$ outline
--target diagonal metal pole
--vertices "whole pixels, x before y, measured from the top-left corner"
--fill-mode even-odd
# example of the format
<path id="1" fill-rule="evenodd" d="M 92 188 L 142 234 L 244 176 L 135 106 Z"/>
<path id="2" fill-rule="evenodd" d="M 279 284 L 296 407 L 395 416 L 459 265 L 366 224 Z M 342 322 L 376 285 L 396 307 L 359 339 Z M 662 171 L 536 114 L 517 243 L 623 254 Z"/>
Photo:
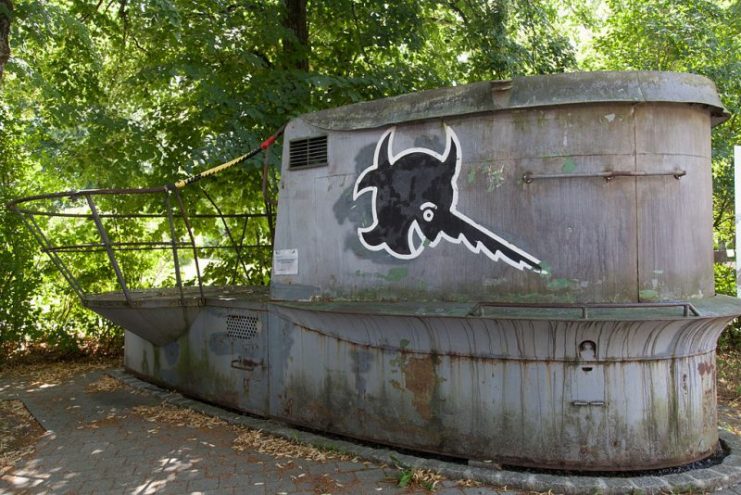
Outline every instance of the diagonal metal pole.
<path id="1" fill-rule="evenodd" d="M 190 221 L 181 196 L 179 189 L 171 189 L 174 194 L 180 210 L 182 218 L 186 227 L 190 239 L 193 252 L 197 278 L 202 303 L 204 303 L 205 299 L 199 261 L 198 257 L 197 248 Z"/>
<path id="2" fill-rule="evenodd" d="M 176 233 L 170 198 L 170 191 L 165 187 L 165 206 L 167 213 L 167 217 L 169 226 L 171 241 L 176 281 L 179 292 L 181 305 L 184 305 L 184 297 L 183 286 L 181 277 L 176 235 Z"/>
<path id="3" fill-rule="evenodd" d="M 32 215 L 20 212 L 17 208 L 14 208 L 18 213 L 41 247 L 42 251 L 46 252 L 49 257 L 58 270 L 59 270 L 78 296 L 84 303 L 84 292 L 74 276 L 61 259 L 57 253 L 53 251 L 52 247 L 41 228 Z"/>
<path id="4" fill-rule="evenodd" d="M 110 240 L 100 218 L 100 216 L 96 206 L 90 194 L 86 194 L 85 197 L 91 211 L 92 217 L 100 235 L 101 239 L 118 281 L 123 291 L 127 304 L 132 305 L 132 300 L 129 292 L 122 272 L 115 257 Z"/>
<path id="5" fill-rule="evenodd" d="M 234 248 L 238 263 L 242 266 L 246 278 L 249 279 L 249 272 L 245 263 L 241 255 L 241 250 L 235 240 L 220 208 L 207 191 L 201 187 L 200 189 L 204 195 L 212 205 L 216 211 L 224 227 L 226 233 L 232 244 L 233 249 Z"/>
<path id="6" fill-rule="evenodd" d="M 741 225 L 741 146 L 734 146 L 734 182 L 735 204 L 735 251 L 734 255 L 736 271 L 736 285 L 737 297 L 741 297 L 741 264 L 739 258 L 741 251 L 741 229 L 739 228 Z"/>

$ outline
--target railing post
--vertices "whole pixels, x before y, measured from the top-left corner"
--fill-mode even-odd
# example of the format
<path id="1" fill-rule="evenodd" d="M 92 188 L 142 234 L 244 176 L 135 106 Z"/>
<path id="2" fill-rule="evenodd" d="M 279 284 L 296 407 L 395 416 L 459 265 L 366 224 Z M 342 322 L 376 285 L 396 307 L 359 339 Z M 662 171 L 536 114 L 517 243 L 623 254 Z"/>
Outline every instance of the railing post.
<path id="1" fill-rule="evenodd" d="M 85 197 L 91 211 L 92 217 L 100 235 L 101 239 L 118 281 L 123 291 L 127 304 L 131 305 L 133 303 L 122 272 L 115 257 L 110 240 L 100 218 L 97 208 L 90 194 L 86 194 Z"/>
<path id="2" fill-rule="evenodd" d="M 735 248 L 734 257 L 736 276 L 736 289 L 737 297 L 741 298 L 741 262 L 738 260 L 741 255 L 741 229 L 739 228 L 741 225 L 741 146 L 736 145 L 734 148 L 734 180 L 735 210 Z"/>
<path id="3" fill-rule="evenodd" d="M 205 299 L 202 280 L 199 263 L 196 244 L 191 225 L 180 194 L 178 189 L 172 189 L 179 207 L 180 211 L 188 233 L 193 251 L 195 267 L 196 267 L 196 272 L 201 300 L 204 303 Z"/>
<path id="4" fill-rule="evenodd" d="M 184 305 L 184 296 L 180 270 L 179 260 L 177 248 L 176 233 L 172 211 L 170 197 L 170 191 L 165 187 L 165 204 L 170 232 L 172 249 L 176 280 L 176 283 L 179 291 L 181 304 Z"/>

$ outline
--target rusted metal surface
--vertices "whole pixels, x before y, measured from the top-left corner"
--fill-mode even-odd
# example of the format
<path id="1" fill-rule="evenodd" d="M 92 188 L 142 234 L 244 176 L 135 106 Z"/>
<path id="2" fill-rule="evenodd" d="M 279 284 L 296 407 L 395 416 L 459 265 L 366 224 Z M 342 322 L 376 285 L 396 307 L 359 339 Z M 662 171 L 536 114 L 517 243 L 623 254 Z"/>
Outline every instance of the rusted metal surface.
<path id="1" fill-rule="evenodd" d="M 448 455 L 527 466 L 587 470 L 624 470 L 658 468 L 690 462 L 712 453 L 717 442 L 714 396 L 714 342 L 732 315 L 720 315 L 734 307 L 729 297 L 716 304 L 714 299 L 699 305 L 698 316 L 685 318 L 681 314 L 661 320 L 592 321 L 576 319 L 509 319 L 466 316 L 458 307 L 440 309 L 456 316 L 387 314 L 383 307 L 360 314 L 337 308 L 318 310 L 310 304 L 271 304 L 261 307 L 247 299 L 229 309 L 212 300 L 189 332 L 173 344 L 158 348 L 130 334 L 127 339 L 126 365 L 135 371 L 220 404 L 343 435 Z M 236 315 L 255 315 L 260 321 L 260 342 L 245 349 L 241 340 L 226 334 L 226 321 Z"/>

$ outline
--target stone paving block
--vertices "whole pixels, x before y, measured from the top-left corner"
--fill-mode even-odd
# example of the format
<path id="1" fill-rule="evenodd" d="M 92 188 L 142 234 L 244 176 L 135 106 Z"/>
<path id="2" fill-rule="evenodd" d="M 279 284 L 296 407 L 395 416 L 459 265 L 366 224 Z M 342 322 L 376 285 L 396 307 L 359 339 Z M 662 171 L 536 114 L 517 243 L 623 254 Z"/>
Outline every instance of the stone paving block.
<path id="1" fill-rule="evenodd" d="M 359 471 L 367 468 L 362 462 L 338 461 L 337 464 L 337 470 L 344 472 Z"/>
<path id="2" fill-rule="evenodd" d="M 252 475 L 265 472 L 268 468 L 268 465 L 264 463 L 260 463 L 242 462 L 244 463 L 237 462 L 235 465 L 234 472 L 238 475 L 243 474 Z"/>
<path id="3" fill-rule="evenodd" d="M 298 489 L 296 484 L 293 480 L 287 479 L 289 480 L 285 480 L 274 482 L 266 482 L 264 486 L 266 494 L 274 494 L 280 492 L 293 493 Z"/>
<path id="4" fill-rule="evenodd" d="M 206 495 L 244 495 L 245 492 L 242 492 L 234 488 L 221 488 L 214 490 L 208 490 L 200 492 L 196 491 L 197 492 L 192 492 L 188 495 L 199 495 L 197 494 Z"/>
<path id="5" fill-rule="evenodd" d="M 340 483 L 345 484 L 349 484 L 359 481 L 354 472 L 340 472 L 336 471 L 329 474 L 330 478 Z"/>
<path id="6" fill-rule="evenodd" d="M 493 492 L 489 488 L 483 487 L 467 487 L 460 490 L 465 495 L 489 495 Z"/>
<path id="7" fill-rule="evenodd" d="M 724 489 L 714 492 L 714 495 L 741 495 L 741 486 L 737 486 Z"/>
<path id="8" fill-rule="evenodd" d="M 626 478 L 603 478 L 607 486 L 606 493 L 632 493 L 637 487 Z"/>
<path id="9" fill-rule="evenodd" d="M 466 493 L 459 488 L 454 487 L 450 487 L 448 488 L 442 488 L 434 491 L 434 495 L 463 495 Z"/>
<path id="10" fill-rule="evenodd" d="M 354 473 L 356 478 L 362 483 L 371 483 L 380 482 L 388 479 L 388 475 L 383 470 L 376 468 L 374 469 L 373 468 L 360 471 Z"/>
<path id="11" fill-rule="evenodd" d="M 255 481 L 243 486 L 235 487 L 237 491 L 240 491 L 245 494 L 264 495 L 267 493 L 265 489 L 265 481 Z"/>
<path id="12" fill-rule="evenodd" d="M 43 480 L 35 479 L 35 477 L 29 474 L 25 474 L 14 473 L 16 474 L 4 475 L 2 478 L 3 482 L 11 486 L 19 488 L 29 488 L 33 486 L 37 486 L 45 481 Z"/>
<path id="13" fill-rule="evenodd" d="M 681 492 L 690 491 L 692 487 L 695 482 L 696 481 L 685 473 L 676 473 L 663 476 L 662 475 L 662 479 L 670 485 L 670 490 L 676 493 Z"/>
<path id="14" fill-rule="evenodd" d="M 739 453 L 735 453 L 735 451 L 731 454 L 726 457 L 723 461 L 723 465 L 741 467 L 741 449 L 739 449 Z"/>
<path id="15" fill-rule="evenodd" d="M 116 488 L 116 480 L 109 478 L 95 478 L 93 479 L 88 479 L 83 483 L 83 487 L 85 491 L 101 492 L 102 491 L 109 491 Z"/>
<path id="16" fill-rule="evenodd" d="M 226 475 L 232 475 L 236 474 L 236 463 L 227 461 L 215 461 L 211 460 L 205 467 L 205 472 L 206 476 L 210 476 L 219 477 Z"/>
<path id="17" fill-rule="evenodd" d="M 188 493 L 188 482 L 179 480 L 147 480 L 134 487 L 134 491 L 127 491 L 127 493 L 146 494 L 183 494 Z"/>
<path id="18" fill-rule="evenodd" d="M 200 479 L 195 479 L 188 482 L 187 489 L 192 492 L 193 491 L 202 491 L 215 490 L 219 488 L 219 478 L 213 478 L 212 479 L 206 478 L 198 478 Z"/>
<path id="19" fill-rule="evenodd" d="M 257 479 L 247 475 L 234 474 L 236 475 L 230 476 L 219 477 L 219 486 L 223 488 L 237 487 L 244 486 L 251 486 L 254 482 L 258 481 Z"/>
<path id="20" fill-rule="evenodd" d="M 630 481 L 636 486 L 638 491 L 649 494 L 659 494 L 670 490 L 671 486 L 664 480 L 658 477 L 647 476 L 645 477 L 638 477 L 630 478 Z"/>
<path id="21" fill-rule="evenodd" d="M 688 475 L 695 479 L 702 480 L 714 480 L 718 478 L 721 474 L 711 468 L 705 469 L 700 469 L 687 472 Z"/>

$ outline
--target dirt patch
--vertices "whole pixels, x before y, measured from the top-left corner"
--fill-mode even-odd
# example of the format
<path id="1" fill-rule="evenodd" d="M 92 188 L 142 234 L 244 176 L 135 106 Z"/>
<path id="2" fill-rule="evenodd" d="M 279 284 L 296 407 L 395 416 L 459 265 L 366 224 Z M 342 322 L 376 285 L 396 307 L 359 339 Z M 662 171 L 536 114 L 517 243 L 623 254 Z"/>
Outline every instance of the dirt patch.
<path id="1" fill-rule="evenodd" d="M 177 426 L 201 429 L 203 428 L 210 429 L 220 426 L 228 426 L 227 422 L 221 419 L 205 415 L 187 408 L 183 408 L 167 404 L 162 404 L 155 406 L 136 406 L 131 411 L 150 422 L 162 422 Z"/>
<path id="2" fill-rule="evenodd" d="M 309 475 L 301 480 L 300 481 L 300 486 L 305 486 L 309 487 L 315 495 L 327 495 L 341 493 L 357 493 L 357 490 L 352 487 L 346 487 L 345 485 L 334 479 L 328 474 L 323 474 L 321 475 Z"/>
<path id="3" fill-rule="evenodd" d="M 717 354 L 717 379 L 718 401 L 718 423 L 720 427 L 737 435 L 741 436 L 741 350 L 725 350 Z"/>
<path id="4" fill-rule="evenodd" d="M 717 353 L 717 385 L 719 402 L 730 407 L 734 407 L 741 410 L 741 349 L 737 350 L 725 350 Z"/>
<path id="5" fill-rule="evenodd" d="M 88 429 L 98 429 L 104 427 L 108 427 L 118 425 L 120 421 L 125 419 L 128 417 L 125 415 L 120 415 L 113 413 L 108 415 L 104 418 L 90 421 L 79 425 L 77 429 L 81 430 Z"/>
<path id="6" fill-rule="evenodd" d="M 329 460 L 341 460 L 353 462 L 359 462 L 357 458 L 341 452 L 322 449 L 309 445 L 296 442 L 266 434 L 258 430 L 253 430 L 242 427 L 234 427 L 237 436 L 232 446 L 237 452 L 248 451 L 255 451 L 281 459 L 301 459 L 319 462 L 325 462 Z"/>
<path id="7" fill-rule="evenodd" d="M 221 419 L 209 416 L 190 409 L 167 404 L 162 404 L 155 406 L 138 406 L 133 408 L 132 412 L 153 423 L 165 423 L 176 426 L 200 429 L 210 429 L 218 427 L 226 427 L 236 435 L 232 445 L 237 452 L 250 451 L 270 455 L 278 459 L 301 459 L 322 462 L 329 460 L 340 460 L 358 462 L 357 458 L 341 452 L 319 448 L 298 442 L 285 439 L 241 426 L 234 426 Z"/>
<path id="8" fill-rule="evenodd" d="M 108 375 L 104 375 L 94 382 L 88 384 L 85 388 L 86 392 L 91 393 L 111 392 L 124 389 L 127 389 L 133 392 L 135 390 L 128 386 L 123 382 Z"/>
<path id="9" fill-rule="evenodd" d="M 78 375 L 87 373 L 92 371 L 120 366 L 120 359 L 104 359 L 100 360 L 88 360 L 45 362 L 37 362 L 9 367 L 0 372 L 0 379 L 11 379 L 17 382 L 19 386 L 25 388 L 46 385 L 56 385 L 65 382 Z"/>
<path id="10" fill-rule="evenodd" d="M 37 441 L 44 434 L 44 430 L 33 417 L 20 400 L 5 400 L 0 402 L 0 474 L 4 473 L 18 461 L 32 452 Z"/>

